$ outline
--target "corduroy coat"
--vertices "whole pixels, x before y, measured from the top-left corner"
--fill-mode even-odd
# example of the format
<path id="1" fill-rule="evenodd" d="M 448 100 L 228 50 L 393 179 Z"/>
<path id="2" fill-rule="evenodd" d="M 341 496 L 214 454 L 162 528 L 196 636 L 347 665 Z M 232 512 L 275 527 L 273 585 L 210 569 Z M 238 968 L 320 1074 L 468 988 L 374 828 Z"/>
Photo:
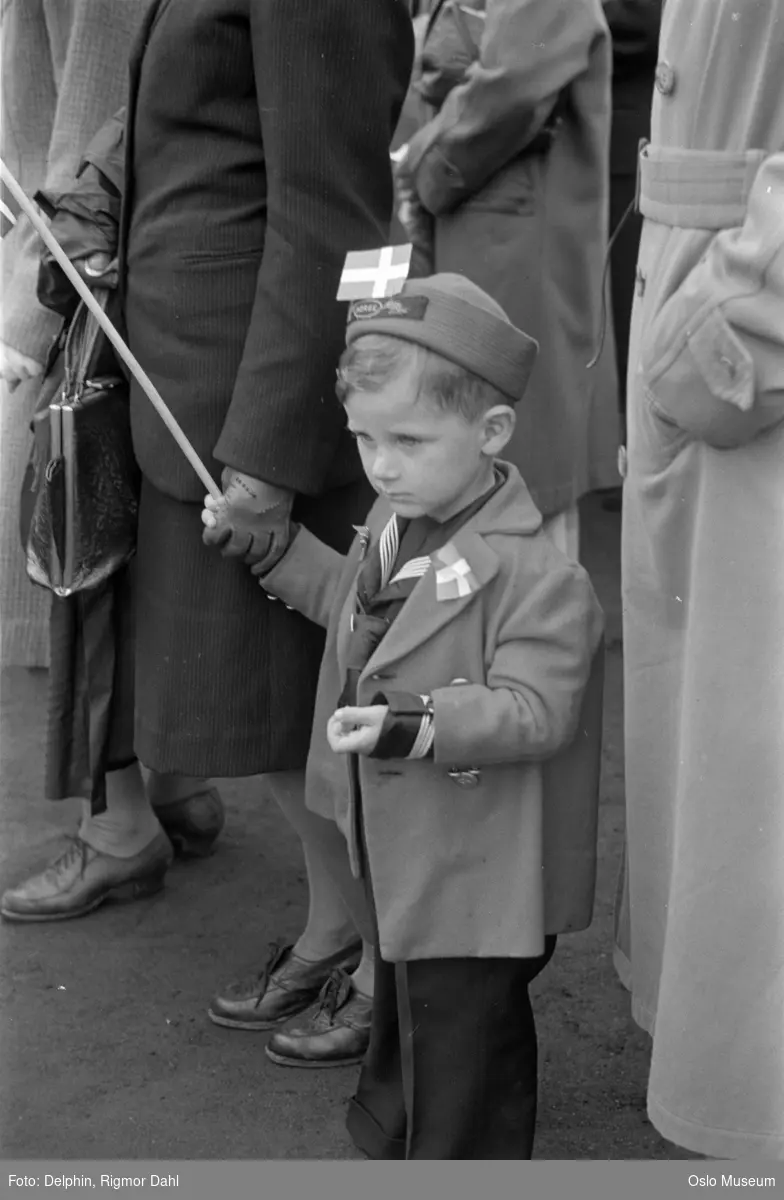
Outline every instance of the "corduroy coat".
<path id="1" fill-rule="evenodd" d="M 410 138 L 407 168 L 420 204 L 434 217 L 434 271 L 463 273 L 500 303 L 513 323 L 539 341 L 540 351 L 507 456 L 520 470 L 545 518 L 570 508 L 586 491 L 617 485 L 618 413 L 612 320 L 608 319 L 602 355 L 593 370 L 586 368 L 597 348 L 601 323 L 603 265 L 608 232 L 611 101 L 611 44 L 600 0 L 475 0 L 469 7 L 485 11 L 484 32 L 478 36 L 478 57 L 431 118 Z M 440 96 L 446 78 L 455 83 L 453 61 L 439 62 L 435 33 L 423 40 L 421 84 L 425 98 Z M 531 150 L 560 99 L 560 120 L 550 149 L 543 153 Z"/>
<path id="2" fill-rule="evenodd" d="M 386 244 L 392 202 L 388 149 L 409 79 L 414 43 L 406 7 L 400 0 L 376 0 L 372 5 L 338 0 L 303 7 L 285 0 L 154 0 L 131 59 L 126 134 L 126 187 L 119 246 L 125 317 L 130 345 L 204 460 L 218 476 L 223 464 L 310 497 L 359 479 L 362 469 L 334 396 L 335 370 L 342 346 L 346 307 L 334 301 L 346 252 Z M 179 500 L 199 502 L 205 489 L 171 439 L 162 437 L 159 418 L 134 382 L 131 403 L 135 451 L 144 475 L 160 491 Z"/>
<path id="3" fill-rule="evenodd" d="M 778 0 L 668 0 L 664 9 L 650 145 L 641 159 L 642 236 L 630 351 L 628 470 L 624 495 L 623 576 L 629 877 L 619 924 L 618 964 L 633 993 L 633 1015 L 654 1036 L 647 1111 L 666 1138 L 708 1157 L 784 1156 L 784 159 L 784 12 Z"/>
<path id="4" fill-rule="evenodd" d="M 478 589 L 468 597 L 438 601 L 433 567 L 420 580 L 359 678 L 358 703 L 367 706 L 383 688 L 432 695 L 436 714 L 433 761 L 360 759 L 361 807 L 383 958 L 389 961 L 444 957 L 522 957 L 542 954 L 544 933 L 584 928 L 590 922 L 594 888 L 602 688 L 602 614 L 585 570 L 562 556 L 542 530 L 542 521 L 516 469 L 506 464 L 507 481 L 451 540 L 477 577 Z M 361 551 L 358 539 L 346 559 L 302 530 L 281 562 L 264 579 L 266 589 L 328 629 L 307 772 L 307 803 L 314 811 L 336 820 L 347 838 L 354 871 L 358 872 L 357 797 L 350 792 L 346 758 L 332 753 L 326 738 L 327 721 L 336 707 L 345 673 L 347 641 Z M 373 542 L 392 513 L 380 499 L 368 517 Z M 479 786 L 465 787 L 450 772 L 479 768 Z"/>

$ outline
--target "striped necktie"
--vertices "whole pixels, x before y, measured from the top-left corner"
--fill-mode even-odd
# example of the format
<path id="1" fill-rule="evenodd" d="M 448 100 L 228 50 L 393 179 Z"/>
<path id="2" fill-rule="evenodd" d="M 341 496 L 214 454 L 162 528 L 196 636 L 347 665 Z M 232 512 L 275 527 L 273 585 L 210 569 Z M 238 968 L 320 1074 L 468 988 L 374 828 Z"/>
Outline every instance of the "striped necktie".
<path id="1" fill-rule="evenodd" d="M 394 513 L 382 532 L 379 543 L 379 548 L 381 575 L 378 591 L 382 590 L 390 580 L 395 563 L 398 555 L 400 543 L 400 533 L 397 516 Z"/>

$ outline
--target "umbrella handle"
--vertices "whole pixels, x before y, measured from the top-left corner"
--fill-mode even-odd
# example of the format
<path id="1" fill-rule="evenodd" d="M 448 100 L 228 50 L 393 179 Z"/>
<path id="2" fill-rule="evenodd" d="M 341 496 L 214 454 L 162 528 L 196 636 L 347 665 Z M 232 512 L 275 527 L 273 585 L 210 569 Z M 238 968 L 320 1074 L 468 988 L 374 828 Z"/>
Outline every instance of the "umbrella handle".
<path id="1" fill-rule="evenodd" d="M 80 297 L 91 312 L 120 357 L 124 361 L 169 430 L 177 444 L 210 494 L 220 502 L 223 494 L 156 388 L 68 258 L 44 221 L 4 162 L 0 157 L 0 177 L 16 200 L 62 269 Z"/>

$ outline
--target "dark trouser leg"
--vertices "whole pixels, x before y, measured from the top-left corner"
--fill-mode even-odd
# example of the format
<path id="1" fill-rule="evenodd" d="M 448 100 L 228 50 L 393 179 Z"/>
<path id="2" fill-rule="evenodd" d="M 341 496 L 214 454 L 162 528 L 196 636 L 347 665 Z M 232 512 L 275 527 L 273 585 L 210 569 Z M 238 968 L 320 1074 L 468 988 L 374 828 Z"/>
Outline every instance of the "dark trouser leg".
<path id="1" fill-rule="evenodd" d="M 553 954 L 556 938 L 548 938 L 544 955 L 533 959 L 444 959 L 380 965 L 371 1045 L 349 1118 L 349 1129 L 358 1147 L 372 1157 L 422 1159 L 522 1159 L 531 1158 L 536 1114 L 537 1076 L 537 1045 L 528 987 Z M 401 1153 L 401 1137 L 405 1136 L 405 1152 Z M 385 1001 L 378 1003 L 382 986 Z M 389 973 L 394 973 L 394 995 Z"/>
<path id="2" fill-rule="evenodd" d="M 402 1084 L 397 992 L 394 964 L 383 961 L 379 952 L 376 911 L 368 869 L 368 858 L 360 806 L 356 813 L 362 880 L 374 934 L 375 948 L 373 1004 L 370 1043 L 360 1076 L 356 1095 L 350 1103 L 347 1118 L 347 1129 L 356 1146 L 369 1158 L 400 1160 L 405 1158 L 406 1115 Z M 356 764 L 352 763 L 351 769 L 356 771 Z"/>
<path id="3" fill-rule="evenodd" d="M 373 1005 L 370 1045 L 361 1072 L 356 1094 L 349 1106 L 347 1128 L 356 1146 L 371 1159 L 405 1159 L 407 1128 L 400 1049 L 401 1036 L 398 1021 L 398 1004 L 395 965 L 382 961 L 376 948 Z"/>

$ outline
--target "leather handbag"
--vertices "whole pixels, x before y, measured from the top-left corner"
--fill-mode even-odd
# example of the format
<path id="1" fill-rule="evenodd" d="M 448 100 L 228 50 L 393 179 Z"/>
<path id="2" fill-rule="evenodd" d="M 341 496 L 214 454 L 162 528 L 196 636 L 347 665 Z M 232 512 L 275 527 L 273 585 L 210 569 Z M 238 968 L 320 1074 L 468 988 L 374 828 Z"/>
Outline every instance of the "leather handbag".
<path id="1" fill-rule="evenodd" d="M 22 508 L 27 574 L 32 581 L 63 597 L 96 587 L 129 561 L 135 551 L 140 479 L 131 441 L 128 382 L 120 372 L 96 320 L 82 301 L 74 316 L 65 338 L 62 359 L 62 383 L 48 401 L 46 390 L 33 423 L 34 447 L 23 487 Z M 99 298 L 105 309 L 107 293 Z"/>

